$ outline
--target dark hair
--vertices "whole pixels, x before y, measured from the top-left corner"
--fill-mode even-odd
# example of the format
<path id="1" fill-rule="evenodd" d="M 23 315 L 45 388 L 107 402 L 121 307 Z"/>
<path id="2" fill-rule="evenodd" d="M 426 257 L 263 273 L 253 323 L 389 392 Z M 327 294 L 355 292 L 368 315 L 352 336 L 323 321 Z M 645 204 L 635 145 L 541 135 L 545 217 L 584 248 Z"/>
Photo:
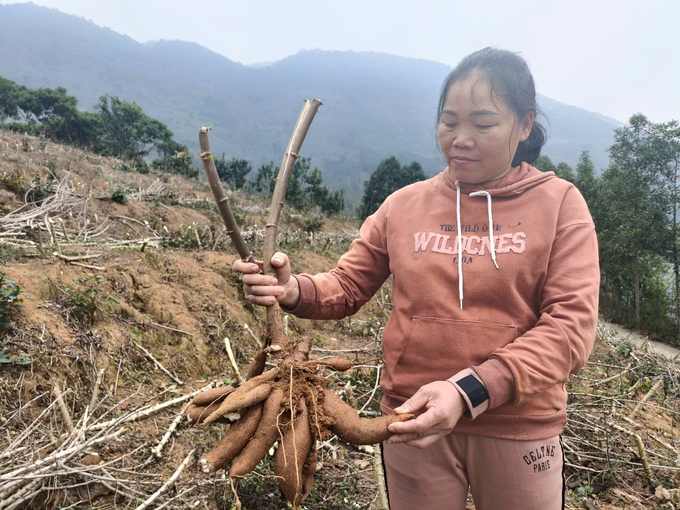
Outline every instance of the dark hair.
<path id="1" fill-rule="evenodd" d="M 446 78 L 442 87 L 439 100 L 437 114 L 437 123 L 439 123 L 442 115 L 447 95 L 451 85 L 458 80 L 465 79 L 476 71 L 489 81 L 492 93 L 502 98 L 514 111 L 518 119 L 522 120 L 530 113 L 544 115 L 537 105 L 534 81 L 526 61 L 516 53 L 488 47 L 466 56 Z M 533 127 L 527 140 L 520 142 L 512 162 L 512 167 L 517 166 L 523 161 L 533 163 L 539 157 L 542 147 L 547 141 L 546 131 L 540 123 L 534 120 Z"/>

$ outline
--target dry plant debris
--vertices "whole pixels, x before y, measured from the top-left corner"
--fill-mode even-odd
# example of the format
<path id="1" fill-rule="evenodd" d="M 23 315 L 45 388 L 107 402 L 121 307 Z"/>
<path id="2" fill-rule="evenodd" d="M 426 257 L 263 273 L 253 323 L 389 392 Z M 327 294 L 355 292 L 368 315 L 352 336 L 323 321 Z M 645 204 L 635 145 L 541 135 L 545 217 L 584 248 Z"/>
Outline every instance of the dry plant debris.
<path id="1" fill-rule="evenodd" d="M 0 373 L 0 508 L 136 508 L 157 493 L 153 508 L 189 508 L 199 501 L 209 507 L 230 508 L 234 497 L 221 488 L 230 481 L 224 470 L 207 477 L 197 464 L 239 413 L 230 414 L 207 427 L 188 427 L 181 409 L 207 385 L 197 372 L 191 373 L 156 345 L 142 344 L 189 389 L 178 389 L 160 369 L 152 375 L 153 366 L 130 340 L 116 353 L 109 349 L 102 334 L 74 324 L 71 335 L 75 342 L 63 341 L 69 324 L 28 315 L 29 297 L 24 298 L 26 309 L 3 342 L 14 351 L 33 358 L 33 365 L 5 367 Z M 563 436 L 566 455 L 568 492 L 567 508 L 634 509 L 677 509 L 680 484 L 680 458 L 678 361 L 640 350 L 601 324 L 592 359 L 569 383 L 568 419 Z M 230 260 L 208 250 L 232 248 L 223 230 L 193 224 L 192 210 L 177 204 L 186 204 L 204 210 L 215 204 L 194 196 L 178 196 L 192 183 L 162 183 L 151 178 L 130 199 L 129 208 L 151 203 L 168 216 L 164 224 L 147 226 L 130 212 L 107 212 L 97 206 L 106 203 L 88 182 L 87 174 L 93 166 L 114 167 L 104 159 L 47 142 L 45 153 L 7 150 L 20 137 L 0 131 L 0 174 L 13 164 L 34 173 L 36 164 L 26 158 L 66 155 L 66 163 L 58 162 L 60 174 L 51 191 L 54 199 L 23 203 L 0 220 L 0 245 L 16 250 L 18 261 L 7 265 L 37 273 L 48 267 L 75 276 L 85 269 L 52 255 L 60 245 L 66 258 L 103 253 L 94 263 L 110 271 L 112 259 L 133 260 L 149 274 L 158 260 L 207 259 L 226 263 Z M 373 509 L 378 497 L 373 472 L 375 450 L 352 448 L 333 437 L 315 442 L 303 464 L 303 475 L 318 454 L 314 489 L 303 505 L 308 510 L 335 508 Z M 327 424 L 309 429 L 312 438 L 334 434 L 324 401 L 312 401 L 333 391 L 359 402 L 362 416 L 377 416 L 379 366 L 357 366 L 346 372 L 329 371 L 316 360 L 313 366 L 298 361 L 293 373 L 308 378 L 294 385 L 295 431 L 305 408 L 309 420 L 316 405 Z M 360 314 L 372 320 L 347 319 L 336 323 L 320 323 L 301 329 L 296 321 L 292 332 L 310 335 L 314 357 L 348 356 L 354 361 L 379 357 L 381 332 L 392 305 L 389 282 Z M 157 333 L 198 343 L 215 328 L 213 354 L 224 353 L 224 377 L 230 374 L 222 338 L 229 333 L 237 362 L 243 367 L 252 346 L 264 335 L 254 313 L 222 332 L 219 326 L 229 315 L 201 316 L 202 330 L 185 323 L 162 324 L 148 316 L 144 323 Z M 239 495 L 245 508 L 281 509 L 275 466 L 278 449 L 270 449 L 252 473 L 239 481 Z M 306 233 L 292 228 L 279 231 L 276 242 L 316 256 L 335 244 L 346 246 L 358 234 L 343 224 L 341 232 Z M 292 418 L 285 388 L 291 377 L 280 371 L 271 382 L 258 425 L 282 391 L 279 422 L 284 436 Z M 266 232 L 260 216 L 267 208 L 238 196 L 239 212 L 254 215 L 242 233 L 248 244 L 263 245 Z M 198 230 L 204 250 L 182 253 L 150 249 L 178 236 L 176 228 L 184 229 L 183 238 L 194 242 Z M 232 389 L 213 386 L 198 408 L 217 399 L 208 415 L 218 408 Z M 56 313 L 59 308 L 47 300 L 32 311 Z M 148 238 L 146 253 L 113 251 L 123 247 L 141 247 Z M 307 389 L 317 377 L 330 381 L 327 388 Z M 111 326 L 130 329 L 130 323 L 110 316 Z M 167 483 L 188 456 L 190 460 L 172 483 Z M 42 248 L 48 259 L 28 264 Z M 184 277 L 168 266 L 167 280 Z M 349 346 L 336 343 L 334 335 L 352 342 Z M 276 360 L 279 364 L 290 352 L 287 346 Z M 190 416 L 193 424 L 206 409 L 202 409 Z M 252 325 L 252 334 L 243 328 L 244 319 Z M 60 385 L 62 405 L 53 389 Z M 69 165 L 83 174 L 61 170 Z M 65 408 L 74 427 L 70 432 Z M 53 220 L 55 242 L 49 220 Z M 45 383 L 50 376 L 60 379 Z"/>

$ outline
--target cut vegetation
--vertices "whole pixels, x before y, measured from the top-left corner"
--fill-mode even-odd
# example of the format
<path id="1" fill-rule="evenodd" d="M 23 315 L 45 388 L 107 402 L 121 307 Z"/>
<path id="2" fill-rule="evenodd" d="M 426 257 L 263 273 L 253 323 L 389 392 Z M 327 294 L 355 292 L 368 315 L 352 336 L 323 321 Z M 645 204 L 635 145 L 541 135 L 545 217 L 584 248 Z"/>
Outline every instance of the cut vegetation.
<path id="1" fill-rule="evenodd" d="M 380 341 L 391 306 L 391 281 L 353 318 L 340 321 L 304 321 L 288 317 L 288 337 L 303 347 L 300 360 L 265 365 L 249 410 L 227 431 L 231 411 L 208 426 L 194 426 L 229 400 L 245 397 L 247 381 L 239 389 L 223 340 L 228 337 L 238 371 L 245 376 L 266 335 L 266 312 L 247 303 L 230 265 L 238 256 L 223 227 L 208 187 L 183 177 L 118 171 L 121 161 L 0 130 L 0 263 L 5 283 L 0 289 L 0 508 L 186 508 L 198 501 L 202 508 L 230 508 L 234 503 L 228 476 L 236 480 L 243 509 L 282 509 L 284 499 L 310 494 L 300 506 L 310 510 L 336 508 L 379 509 L 373 447 L 348 445 L 360 437 L 371 443 L 380 441 L 380 420 L 362 421 L 380 416 L 379 361 Z M 567 462 L 568 508 L 678 508 L 680 382 L 677 361 L 636 348 L 602 324 L 588 365 L 570 380 L 569 418 L 563 436 Z M 320 232 L 304 232 L 306 217 L 292 210 L 282 211 L 278 247 L 291 254 L 295 271 L 314 273 L 329 270 L 357 235 L 357 224 L 340 216 L 329 217 Z M 264 241 L 268 207 L 259 198 L 230 192 L 232 210 L 249 246 L 259 254 Z M 204 473 L 200 468 L 223 436 L 253 437 L 232 458 L 229 472 Z M 12 190 L 13 183 L 49 186 L 39 202 Z M 126 204 L 112 201 L 112 191 L 119 185 L 130 189 Z M 288 480 L 280 492 L 276 475 Z M 282 348 L 280 359 L 292 354 Z"/>

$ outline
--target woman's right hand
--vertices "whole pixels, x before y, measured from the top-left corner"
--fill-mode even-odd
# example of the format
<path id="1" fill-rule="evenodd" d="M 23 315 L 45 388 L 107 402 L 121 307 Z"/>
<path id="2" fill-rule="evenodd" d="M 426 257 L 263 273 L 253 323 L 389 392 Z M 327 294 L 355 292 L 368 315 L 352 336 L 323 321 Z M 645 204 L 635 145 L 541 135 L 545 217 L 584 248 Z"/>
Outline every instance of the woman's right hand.
<path id="1" fill-rule="evenodd" d="M 252 303 L 263 306 L 271 306 L 277 301 L 282 305 L 288 308 L 293 308 L 297 305 L 300 295 L 298 280 L 291 276 L 290 262 L 286 254 L 278 252 L 273 255 L 271 262 L 277 277 L 259 274 L 263 266 L 262 260 L 251 263 L 247 263 L 238 258 L 231 267 L 236 271 L 242 273 L 242 279 L 244 286 L 245 298 Z"/>

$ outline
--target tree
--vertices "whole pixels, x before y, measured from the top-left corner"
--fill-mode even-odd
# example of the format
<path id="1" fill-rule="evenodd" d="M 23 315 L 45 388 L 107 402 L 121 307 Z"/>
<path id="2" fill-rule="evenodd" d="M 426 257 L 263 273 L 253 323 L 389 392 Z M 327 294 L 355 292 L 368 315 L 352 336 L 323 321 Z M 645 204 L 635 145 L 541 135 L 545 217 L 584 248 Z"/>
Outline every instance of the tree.
<path id="1" fill-rule="evenodd" d="M 259 193 L 264 193 L 271 197 L 273 193 L 275 181 L 274 180 L 274 170 L 275 168 L 273 162 L 268 163 L 270 164 L 263 165 L 258 169 L 257 178 L 250 184 L 253 190 Z M 277 174 L 278 172 L 278 166 L 277 168 Z"/>
<path id="2" fill-rule="evenodd" d="M 45 136 L 60 143 L 64 143 L 84 148 L 93 148 L 98 141 L 101 130 L 100 118 L 97 114 L 89 112 L 83 112 L 74 107 L 62 116 L 55 116 L 45 121 L 43 125 L 43 132 Z"/>
<path id="3" fill-rule="evenodd" d="M 540 155 L 534 163 L 533 166 L 538 169 L 544 172 L 555 172 L 556 168 L 549 157 L 545 155 Z"/>
<path id="4" fill-rule="evenodd" d="M 55 89 L 41 88 L 33 90 L 24 88 L 20 91 L 17 104 L 26 119 L 28 123 L 39 123 L 44 125 L 50 120 L 56 117 L 72 117 L 77 110 L 77 98 L 68 95 L 66 89 L 61 86 Z"/>
<path id="5" fill-rule="evenodd" d="M 360 218 L 364 219 L 376 211 L 387 197 L 399 189 L 415 182 L 421 181 L 427 178 L 424 173 L 420 164 L 414 161 L 410 165 L 402 166 L 395 156 L 382 160 L 370 176 L 368 181 L 364 181 L 364 192 L 361 204 L 358 208 L 357 212 Z"/>
<path id="6" fill-rule="evenodd" d="M 597 206 L 598 180 L 595 174 L 595 170 L 594 165 L 590 157 L 589 151 L 583 151 L 580 156 L 576 169 L 576 178 L 574 182 L 586 201 L 594 218 L 595 216 L 594 211 L 597 210 Z"/>
<path id="7" fill-rule="evenodd" d="M 559 163 L 556 167 L 548 155 L 540 155 L 534 163 L 533 166 L 539 170 L 545 172 L 554 172 L 556 176 L 573 183 L 575 180 L 574 172 L 571 166 L 564 162 Z"/>
<path id="8" fill-rule="evenodd" d="M 232 189 L 242 189 L 246 184 L 246 176 L 251 172 L 252 168 L 247 160 L 234 158 L 228 161 L 225 160 L 225 154 L 222 154 L 221 158 L 215 160 L 216 169 L 220 180 L 228 184 Z"/>
<path id="9" fill-rule="evenodd" d="M 13 82 L 4 78 L 0 77 L 0 123 L 9 118 L 10 119 L 18 117 L 19 113 L 18 102 L 20 92 L 22 88 Z"/>
<path id="10" fill-rule="evenodd" d="M 286 200 L 290 205 L 295 207 L 300 210 L 307 210 L 306 196 L 304 188 L 306 184 L 308 174 L 311 164 L 311 158 L 300 157 L 296 161 L 292 170 L 286 194 Z M 279 169 L 277 166 L 276 171 L 276 175 L 278 175 Z"/>
<path id="11" fill-rule="evenodd" d="M 173 134 L 163 123 L 147 116 L 136 103 L 130 103 L 120 99 L 116 96 L 103 95 L 95 108 L 100 115 L 102 131 L 97 150 L 101 154 L 113 156 L 135 161 L 147 155 L 162 142 L 167 142 L 172 139 Z"/>
<path id="12" fill-rule="evenodd" d="M 191 157 L 188 145 L 179 143 L 172 139 L 159 142 L 157 148 L 160 158 L 156 159 L 152 162 L 152 167 L 157 170 L 169 173 L 181 175 L 190 178 L 194 178 L 198 177 L 199 172 L 197 168 L 191 165 Z"/>
<path id="13" fill-rule="evenodd" d="M 10 118 L 24 121 L 11 123 L 4 125 L 9 129 L 21 132 L 27 132 L 37 136 L 43 136 L 58 142 L 89 148 L 98 139 L 100 132 L 99 116 L 95 114 L 78 110 L 77 106 L 78 100 L 73 96 L 68 95 L 66 89 L 62 87 L 54 89 L 43 88 L 32 90 L 25 87 L 21 87 L 6 79 L 0 77 L 0 121 Z"/>
<path id="14" fill-rule="evenodd" d="M 642 275 L 653 275 L 664 269 L 660 265 L 660 258 L 667 252 L 670 195 L 665 190 L 664 182 L 667 176 L 667 156 L 659 148 L 659 137 L 655 126 L 639 113 L 630 118 L 629 124 L 615 131 L 615 142 L 610 148 L 610 166 L 602 176 L 598 199 L 605 214 L 601 214 L 598 227 L 600 244 L 600 257 L 604 293 L 620 306 L 631 308 L 630 301 L 634 300 L 634 325 L 641 327 L 641 301 L 645 290 Z"/>
<path id="15" fill-rule="evenodd" d="M 574 183 L 576 178 L 573 170 L 571 166 L 566 163 L 562 162 L 555 167 L 555 173 L 557 177 L 561 178 L 570 182 Z"/>
<path id="16" fill-rule="evenodd" d="M 327 185 L 323 185 L 323 179 L 321 170 L 316 166 L 310 175 L 307 176 L 306 185 L 306 194 L 309 201 L 312 206 L 318 206 L 322 211 L 328 215 L 339 213 L 344 209 L 344 189 L 335 192 L 331 192 Z"/>
<path id="17" fill-rule="evenodd" d="M 62 87 L 54 89 L 43 88 L 32 90 L 0 77 L 0 123 L 10 118 L 18 121 L 3 124 L 3 128 L 47 137 L 55 141 L 89 149 L 95 152 L 132 161 L 140 171 L 149 168 L 143 158 L 155 149 L 161 157 L 152 162 L 153 168 L 193 178 L 198 177 L 198 170 L 191 165 L 191 158 L 188 147 L 173 140 L 173 133 L 163 123 L 147 116 L 137 104 L 124 101 L 115 96 L 101 95 L 96 113 L 79 111 L 77 107 L 78 101 Z M 237 176 L 237 183 L 241 185 L 246 181 Z"/>
<path id="18" fill-rule="evenodd" d="M 679 237 L 680 231 L 678 227 L 678 203 L 680 199 L 680 187 L 678 181 L 680 177 L 680 124 L 676 120 L 671 122 L 654 126 L 657 136 L 657 147 L 667 165 L 667 169 L 664 173 L 666 177 L 666 187 L 671 206 L 671 225 L 668 242 L 669 250 L 667 258 L 671 263 L 673 268 L 674 286 L 673 313 L 674 317 L 673 338 L 676 343 L 680 343 L 680 259 L 678 245 L 680 241 Z"/>
<path id="19" fill-rule="evenodd" d="M 344 198 L 344 190 L 331 192 L 327 185 L 323 185 L 323 178 L 321 170 L 316 166 L 310 173 L 311 159 L 302 157 L 296 161 L 291 174 L 285 200 L 291 205 L 302 211 L 306 211 L 317 206 L 323 213 L 329 215 L 343 211 L 345 205 Z M 259 167 L 256 179 L 251 185 L 254 190 L 260 193 L 273 194 L 275 179 L 280 169 L 271 163 Z"/>

